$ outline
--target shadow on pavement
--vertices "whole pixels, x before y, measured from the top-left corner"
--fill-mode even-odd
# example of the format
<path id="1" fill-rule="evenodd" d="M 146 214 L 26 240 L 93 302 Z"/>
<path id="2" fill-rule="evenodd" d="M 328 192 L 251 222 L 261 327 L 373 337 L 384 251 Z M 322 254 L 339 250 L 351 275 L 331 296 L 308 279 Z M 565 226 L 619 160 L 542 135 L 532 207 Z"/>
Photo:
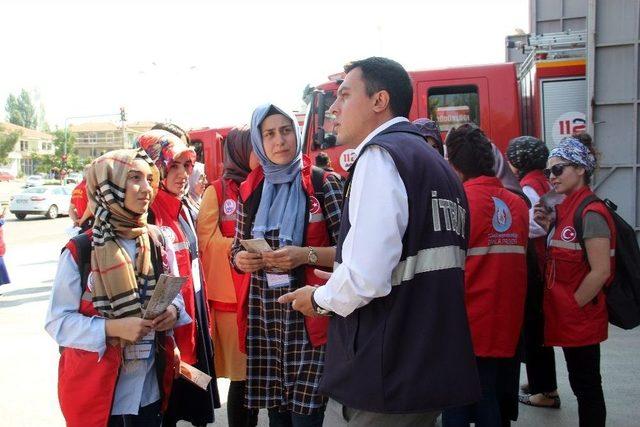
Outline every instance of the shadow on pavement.
<path id="1" fill-rule="evenodd" d="M 0 296 L 6 297 L 11 296 L 30 294 L 34 293 L 47 292 L 51 290 L 53 286 L 41 286 L 39 287 L 34 287 L 19 289 L 2 293 L 0 293 Z"/>
<path id="2" fill-rule="evenodd" d="M 3 301 L 4 294 L 0 296 L 0 309 L 5 308 L 13 307 L 34 302 L 39 302 L 49 300 L 49 294 L 39 295 L 40 296 L 29 297 L 12 300 L 7 301 Z"/>

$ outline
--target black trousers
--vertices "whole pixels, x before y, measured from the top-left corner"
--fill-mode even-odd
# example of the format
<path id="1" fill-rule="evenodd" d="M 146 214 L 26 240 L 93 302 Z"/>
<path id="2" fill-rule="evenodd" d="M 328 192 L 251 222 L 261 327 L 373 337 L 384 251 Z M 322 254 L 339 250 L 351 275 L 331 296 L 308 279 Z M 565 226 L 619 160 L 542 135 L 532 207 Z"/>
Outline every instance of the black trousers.
<path id="1" fill-rule="evenodd" d="M 553 347 L 543 347 L 544 337 L 543 298 L 544 286 L 544 279 L 539 269 L 534 244 L 530 242 L 527 254 L 527 265 L 528 269 L 527 292 L 525 306 L 525 313 L 523 329 L 524 357 L 529 387 L 531 394 L 548 393 L 557 389 L 555 359 Z"/>
<path id="2" fill-rule="evenodd" d="M 606 407 L 602 387 L 602 383 L 600 371 L 600 344 L 590 346 L 562 348 L 566 361 L 570 385 L 578 400 L 579 424 L 580 427 L 604 427 L 606 419 Z"/>
<path id="3" fill-rule="evenodd" d="M 140 408 L 138 415 L 113 415 L 109 417 L 108 427 L 160 427 L 162 423 L 162 418 L 160 413 L 161 405 L 161 400 Z"/>
<path id="4" fill-rule="evenodd" d="M 228 393 L 227 410 L 228 421 L 229 427 L 256 427 L 258 420 L 258 410 L 254 409 L 249 409 L 244 405 L 245 397 L 245 393 L 246 381 L 231 381 Z"/>

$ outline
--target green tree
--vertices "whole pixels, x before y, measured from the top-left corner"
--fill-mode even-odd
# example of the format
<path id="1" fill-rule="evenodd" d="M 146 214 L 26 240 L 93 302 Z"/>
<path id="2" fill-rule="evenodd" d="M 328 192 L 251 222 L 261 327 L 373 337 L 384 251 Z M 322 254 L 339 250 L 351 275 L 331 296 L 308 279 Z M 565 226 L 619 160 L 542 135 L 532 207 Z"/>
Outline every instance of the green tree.
<path id="1" fill-rule="evenodd" d="M 16 131 L 9 134 L 3 133 L 3 128 L 4 127 L 0 126 L 0 165 L 3 165 L 7 163 L 9 153 L 13 150 L 18 141 L 20 137 L 20 132 Z"/>
<path id="2" fill-rule="evenodd" d="M 315 89 L 315 87 L 314 87 L 309 84 L 307 84 L 303 90 L 302 99 L 305 104 L 308 105 L 311 101 L 313 97 L 313 93 Z"/>
<path id="3" fill-rule="evenodd" d="M 65 152 L 65 142 L 66 144 L 66 153 L 70 155 L 75 153 L 75 135 L 69 132 L 65 133 L 64 129 L 56 129 L 55 131 L 50 133 L 54 136 L 53 142 L 55 150 L 55 155 L 58 157 L 62 156 Z"/>
<path id="4" fill-rule="evenodd" d="M 32 129 L 36 129 L 38 123 L 36 111 L 29 94 L 25 89 L 22 89 L 20 95 L 17 97 L 12 94 L 9 95 L 6 102 L 5 109 L 10 123 Z"/>

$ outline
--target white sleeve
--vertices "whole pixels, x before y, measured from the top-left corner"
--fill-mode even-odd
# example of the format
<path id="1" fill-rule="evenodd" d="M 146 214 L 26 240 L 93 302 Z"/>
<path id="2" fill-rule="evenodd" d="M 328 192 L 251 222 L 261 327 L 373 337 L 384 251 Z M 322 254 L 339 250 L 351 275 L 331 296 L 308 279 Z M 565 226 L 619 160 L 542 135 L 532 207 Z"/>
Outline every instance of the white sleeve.
<path id="1" fill-rule="evenodd" d="M 402 251 L 402 239 L 408 224 L 408 200 L 406 188 L 388 151 L 373 145 L 361 154 L 352 180 L 349 198 L 349 219 L 351 226 L 344 240 L 342 250 L 342 263 L 333 273 L 327 284 L 317 289 L 314 294 L 314 299 L 318 305 L 345 317 L 356 309 L 369 303 L 372 299 L 388 295 L 391 290 L 391 277 L 393 269 L 398 265 Z"/>
<path id="2" fill-rule="evenodd" d="M 528 186 L 522 186 L 523 193 L 527 196 L 531 204 L 531 208 L 529 210 L 529 238 L 535 238 L 540 237 L 548 235 L 544 230 L 534 219 L 534 206 L 540 201 L 540 197 L 537 193 L 532 187 Z"/>
<path id="3" fill-rule="evenodd" d="M 179 316 L 174 327 L 175 328 L 191 323 L 192 321 L 191 317 L 186 313 L 184 300 L 180 291 L 172 303 L 178 306 Z M 179 276 L 179 271 L 173 243 L 165 239 L 165 250 L 169 267 L 168 274 L 175 276 Z"/>
<path id="4" fill-rule="evenodd" d="M 83 292 L 78 267 L 69 250 L 65 250 L 60 256 L 56 275 L 53 283 L 50 300 L 45 322 L 45 329 L 49 334 L 60 346 L 74 348 L 99 353 L 100 358 L 106 349 L 106 340 L 105 319 L 97 316 L 88 317 L 78 312 Z"/>

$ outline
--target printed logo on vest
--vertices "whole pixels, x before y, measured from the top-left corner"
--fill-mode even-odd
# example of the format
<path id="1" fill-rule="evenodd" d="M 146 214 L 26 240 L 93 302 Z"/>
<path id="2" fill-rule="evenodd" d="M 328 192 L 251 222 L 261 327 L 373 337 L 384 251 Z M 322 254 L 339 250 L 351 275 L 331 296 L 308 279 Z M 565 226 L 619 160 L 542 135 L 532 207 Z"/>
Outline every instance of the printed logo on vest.
<path id="1" fill-rule="evenodd" d="M 175 233 L 170 227 L 166 226 L 160 226 L 160 229 L 166 240 L 174 244 L 177 239 Z"/>
<path id="2" fill-rule="evenodd" d="M 577 234 L 575 229 L 571 226 L 567 226 L 562 229 L 561 233 L 561 237 L 563 241 L 569 242 L 573 241 L 576 238 Z"/>
<path id="3" fill-rule="evenodd" d="M 225 215 L 232 215 L 236 210 L 237 206 L 236 202 L 232 199 L 226 199 L 223 204 L 223 211 Z"/>
<path id="4" fill-rule="evenodd" d="M 87 280 L 87 286 L 89 290 L 89 292 L 93 293 L 95 282 L 93 272 L 89 272 Z"/>
<path id="5" fill-rule="evenodd" d="M 310 213 L 313 214 L 317 214 L 321 212 L 321 208 L 318 199 L 313 196 L 310 196 Z"/>
<path id="6" fill-rule="evenodd" d="M 512 216 L 510 211 L 506 203 L 502 200 L 496 197 L 492 197 L 494 203 L 495 209 L 493 217 L 492 222 L 493 227 L 497 232 L 502 233 L 506 231 L 511 227 L 512 223 Z"/>

